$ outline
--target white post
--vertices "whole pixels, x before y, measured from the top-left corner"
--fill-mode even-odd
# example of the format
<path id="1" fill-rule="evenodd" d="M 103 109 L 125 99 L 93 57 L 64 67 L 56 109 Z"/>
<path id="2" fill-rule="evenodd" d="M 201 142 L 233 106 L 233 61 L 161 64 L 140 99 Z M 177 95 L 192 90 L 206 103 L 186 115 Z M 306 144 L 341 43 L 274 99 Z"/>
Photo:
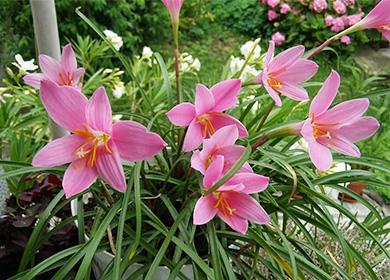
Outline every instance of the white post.
<path id="1" fill-rule="evenodd" d="M 58 60 L 60 60 L 61 53 L 60 48 L 59 38 L 57 22 L 55 6 L 54 0 L 30 0 L 31 7 L 32 11 L 34 30 L 36 46 L 38 51 L 38 55 L 43 54 L 50 56 Z M 68 134 L 68 132 L 59 126 L 52 120 L 49 117 L 49 126 L 51 133 L 52 138 L 54 139 L 62 137 Z"/>

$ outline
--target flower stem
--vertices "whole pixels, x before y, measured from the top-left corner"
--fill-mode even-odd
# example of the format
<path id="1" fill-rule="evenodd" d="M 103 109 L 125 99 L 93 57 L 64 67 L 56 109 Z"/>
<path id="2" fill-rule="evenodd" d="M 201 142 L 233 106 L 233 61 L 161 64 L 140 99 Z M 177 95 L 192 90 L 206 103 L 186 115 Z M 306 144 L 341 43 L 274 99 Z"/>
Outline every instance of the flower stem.
<path id="1" fill-rule="evenodd" d="M 272 101 L 269 107 L 262 118 L 260 122 L 255 131 L 256 132 L 260 131 L 260 130 L 264 124 L 266 120 L 271 112 L 275 104 L 275 103 L 276 102 Z"/>

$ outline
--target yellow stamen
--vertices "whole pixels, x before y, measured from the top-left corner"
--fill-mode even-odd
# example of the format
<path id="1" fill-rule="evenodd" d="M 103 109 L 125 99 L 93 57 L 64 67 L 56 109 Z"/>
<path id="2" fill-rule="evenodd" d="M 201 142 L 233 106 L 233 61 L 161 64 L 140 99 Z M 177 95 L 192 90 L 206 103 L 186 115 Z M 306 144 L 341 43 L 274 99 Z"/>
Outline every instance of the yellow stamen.
<path id="1" fill-rule="evenodd" d="M 270 87 L 274 89 L 275 91 L 279 91 L 281 89 L 282 85 L 282 84 L 280 80 L 271 76 L 270 75 L 267 81 Z"/>
<path id="2" fill-rule="evenodd" d="M 203 129 L 203 137 L 210 137 L 215 133 L 215 129 L 210 119 L 210 116 L 215 116 L 224 117 L 224 115 L 223 113 L 215 112 L 209 112 L 209 113 L 199 116 L 197 122 L 198 123 L 204 126 Z"/>
<path id="3" fill-rule="evenodd" d="M 214 192 L 213 194 L 217 200 L 217 201 L 213 207 L 215 208 L 219 208 L 217 209 L 222 212 L 223 215 L 227 217 L 229 214 L 229 216 L 233 216 L 233 214 L 236 210 L 235 208 L 231 208 L 227 200 L 224 196 L 224 192 Z"/>
<path id="4" fill-rule="evenodd" d="M 379 30 L 390 31 L 390 25 L 382 25 L 378 26 L 378 28 Z"/>
<path id="5" fill-rule="evenodd" d="M 63 74 L 64 73 L 60 73 L 59 75 L 60 79 L 64 85 L 72 85 L 73 81 L 73 79 L 71 73 L 67 72 L 66 73 L 65 78 Z"/>

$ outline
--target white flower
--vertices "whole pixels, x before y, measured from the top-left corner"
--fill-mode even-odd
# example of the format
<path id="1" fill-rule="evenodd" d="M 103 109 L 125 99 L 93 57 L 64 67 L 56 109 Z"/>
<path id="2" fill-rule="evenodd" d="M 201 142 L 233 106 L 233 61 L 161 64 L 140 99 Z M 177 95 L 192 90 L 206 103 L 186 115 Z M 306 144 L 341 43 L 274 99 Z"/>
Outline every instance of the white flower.
<path id="1" fill-rule="evenodd" d="M 83 194 L 82 199 L 84 205 L 85 203 L 85 205 L 89 203 L 89 199 L 93 198 L 93 196 L 91 192 L 86 192 L 88 193 Z"/>
<path id="2" fill-rule="evenodd" d="M 346 162 L 333 162 L 331 168 L 326 171 L 329 173 L 336 173 L 351 170 L 351 166 L 350 165 L 345 163 Z"/>
<path id="3" fill-rule="evenodd" d="M 147 59 L 151 59 L 153 55 L 154 52 L 152 51 L 150 47 L 146 46 L 144 46 L 142 52 L 142 58 Z"/>
<path id="4" fill-rule="evenodd" d="M 29 61 L 24 61 L 24 60 L 20 54 L 16 54 L 15 57 L 16 62 L 11 63 L 18 68 L 22 73 L 25 73 L 29 71 L 35 71 L 38 67 L 38 66 L 34 64 L 34 59 L 28 60 Z"/>
<path id="5" fill-rule="evenodd" d="M 118 114 L 112 116 L 112 120 L 114 123 L 120 121 L 123 116 L 124 115 Z"/>
<path id="6" fill-rule="evenodd" d="M 230 62 L 230 70 L 232 74 L 238 73 L 237 72 L 241 69 L 244 64 L 244 60 L 240 58 L 232 56 Z"/>
<path id="7" fill-rule="evenodd" d="M 123 46 L 123 42 L 122 37 L 121 37 L 117 34 L 114 32 L 110 30 L 104 30 L 103 32 L 106 36 L 106 37 L 112 44 L 117 51 Z"/>
<path id="8" fill-rule="evenodd" d="M 182 62 L 180 65 L 180 67 L 181 71 L 185 72 L 189 72 L 190 70 L 190 65 L 186 62 Z"/>
<path id="9" fill-rule="evenodd" d="M 243 59 L 236 57 L 232 56 L 230 62 L 230 70 L 232 74 L 239 72 L 244 65 L 245 61 Z M 248 78 L 257 76 L 258 75 L 260 71 L 259 71 L 252 66 L 248 65 L 246 65 L 240 76 L 241 79 L 244 80 L 248 79 Z"/>
<path id="10" fill-rule="evenodd" d="M 192 68 L 196 70 L 196 71 L 200 71 L 201 67 L 201 64 L 199 59 L 197 58 L 195 58 L 192 64 Z"/>
<path id="11" fill-rule="evenodd" d="M 48 227 L 49 231 L 51 230 L 58 224 L 62 221 L 62 219 L 56 216 L 53 216 L 49 221 L 49 225 Z"/>
<path id="12" fill-rule="evenodd" d="M 114 86 L 113 93 L 114 97 L 118 99 L 122 97 L 122 96 L 125 91 L 125 86 L 123 82 L 121 80 L 119 83 Z"/>
<path id="13" fill-rule="evenodd" d="M 246 58 L 248 58 L 249 55 L 255 43 L 256 42 L 251 41 L 247 41 L 240 49 L 240 50 L 242 54 Z M 252 54 L 251 59 L 252 60 L 258 59 L 260 57 L 261 49 L 259 45 L 256 45 Z"/>

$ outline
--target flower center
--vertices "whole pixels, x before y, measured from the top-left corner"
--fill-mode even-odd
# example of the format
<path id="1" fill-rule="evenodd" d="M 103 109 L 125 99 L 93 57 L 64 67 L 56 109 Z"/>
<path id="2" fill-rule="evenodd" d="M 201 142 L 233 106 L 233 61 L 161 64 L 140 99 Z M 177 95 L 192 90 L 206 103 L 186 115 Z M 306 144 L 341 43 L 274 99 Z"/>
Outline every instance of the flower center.
<path id="1" fill-rule="evenodd" d="M 338 125 L 338 123 L 329 123 L 331 124 L 323 123 L 319 123 L 321 124 L 315 123 L 315 116 L 316 115 L 312 114 L 312 121 L 311 121 L 313 129 L 313 134 L 316 139 L 321 137 L 324 138 L 331 139 L 332 137 L 331 135 L 332 127 Z"/>
<path id="2" fill-rule="evenodd" d="M 218 116 L 223 117 L 224 115 L 223 113 L 213 112 L 209 112 L 198 117 L 197 123 L 201 124 L 203 127 L 203 138 L 210 137 L 215 133 L 215 129 L 210 119 L 210 116 Z"/>
<path id="3" fill-rule="evenodd" d="M 213 194 L 217 201 L 213 207 L 218 209 L 223 215 L 227 217 L 229 216 L 233 216 L 233 214 L 236 210 L 235 208 L 231 208 L 228 201 L 227 200 L 224 192 L 214 192 Z"/>
<path id="4" fill-rule="evenodd" d="M 67 72 L 66 72 L 65 76 L 64 73 L 60 73 L 59 75 L 60 81 L 61 81 L 63 85 L 67 85 L 71 86 L 73 82 L 73 79 L 71 73 Z"/>
<path id="5" fill-rule="evenodd" d="M 271 88 L 275 90 L 275 91 L 279 91 L 282 86 L 281 81 L 278 79 L 271 76 L 270 75 L 267 81 Z"/>
<path id="6" fill-rule="evenodd" d="M 390 25 L 381 25 L 377 27 L 379 28 L 377 29 L 385 31 L 390 31 Z"/>
<path id="7" fill-rule="evenodd" d="M 96 154 L 98 147 L 103 146 L 107 152 L 112 153 L 108 145 L 108 142 L 111 137 L 109 134 L 99 131 L 91 131 L 86 124 L 83 124 L 83 129 L 77 129 L 72 132 L 86 139 L 85 143 L 75 150 L 74 154 L 79 158 L 89 157 L 87 162 L 88 166 L 93 167 L 96 159 Z"/>

